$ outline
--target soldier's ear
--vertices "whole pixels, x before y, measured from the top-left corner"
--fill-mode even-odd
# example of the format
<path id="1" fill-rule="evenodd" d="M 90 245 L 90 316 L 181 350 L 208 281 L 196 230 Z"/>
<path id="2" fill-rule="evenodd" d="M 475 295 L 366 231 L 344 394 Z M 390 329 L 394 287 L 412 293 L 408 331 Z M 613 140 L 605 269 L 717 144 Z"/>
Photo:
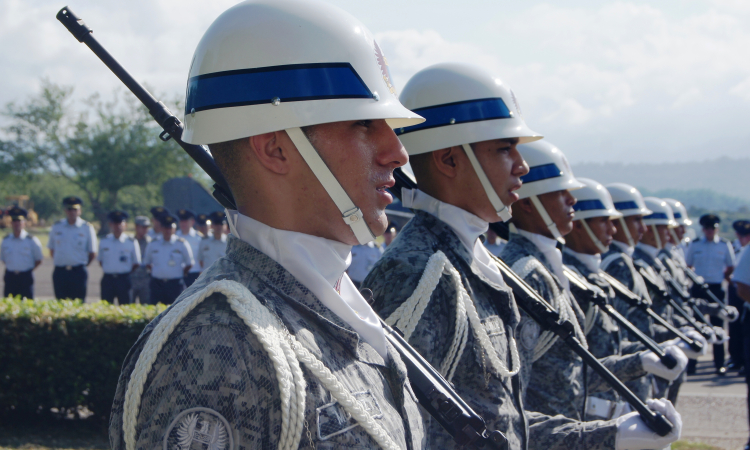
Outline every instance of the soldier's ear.
<path id="1" fill-rule="evenodd" d="M 457 152 L 461 147 L 451 147 L 449 148 L 443 149 L 432 152 L 432 160 L 438 172 L 449 178 L 455 178 L 458 172 L 457 169 L 456 158 Z"/>
<path id="2" fill-rule="evenodd" d="M 288 156 L 289 150 L 288 146 L 293 145 L 285 132 L 273 132 L 249 137 L 249 147 L 256 158 L 263 167 L 272 172 L 279 174 L 286 174 L 289 170 L 289 160 Z"/>

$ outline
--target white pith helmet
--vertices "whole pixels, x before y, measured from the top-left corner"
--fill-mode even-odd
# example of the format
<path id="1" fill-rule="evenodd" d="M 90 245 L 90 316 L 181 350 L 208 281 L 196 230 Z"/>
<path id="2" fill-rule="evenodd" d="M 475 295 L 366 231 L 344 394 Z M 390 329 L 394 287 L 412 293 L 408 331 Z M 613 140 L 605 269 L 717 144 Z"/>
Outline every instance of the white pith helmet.
<path id="1" fill-rule="evenodd" d="M 370 32 L 361 22 L 337 7 L 314 0 L 256 0 L 237 4 L 220 15 L 207 30 L 197 47 L 191 64 L 186 95 L 184 141 L 193 144 L 213 144 L 285 129 L 298 150 L 335 203 L 361 244 L 375 239 L 360 210 L 350 199 L 303 133 L 300 127 L 341 121 L 385 119 L 391 127 L 405 127 L 425 121 L 420 116 L 403 107 L 398 99 L 385 58 Z"/>
<path id="2" fill-rule="evenodd" d="M 529 129 L 524 120 L 514 94 L 501 80 L 483 69 L 472 65 L 456 63 L 444 63 L 431 66 L 418 72 L 406 84 L 399 98 L 405 107 L 424 117 L 426 121 L 419 126 L 395 129 L 410 156 L 462 145 L 491 203 L 503 221 L 510 220 L 510 212 L 497 195 L 469 144 L 490 140 L 516 138 L 522 143 L 530 142 L 543 138 L 540 134 Z"/>
<path id="3" fill-rule="evenodd" d="M 653 212 L 643 218 L 644 224 L 651 227 L 655 238 L 656 247 L 660 249 L 663 248 L 666 243 L 662 243 L 661 239 L 657 231 L 656 225 L 665 225 L 671 228 L 676 227 L 677 223 L 674 219 L 671 208 L 667 202 L 659 198 L 653 197 L 645 197 L 644 200 L 647 208 Z"/>
<path id="4" fill-rule="evenodd" d="M 643 196 L 635 187 L 624 183 L 613 183 L 605 186 L 612 197 L 615 207 L 623 216 L 619 218 L 621 226 L 630 247 L 634 247 L 636 243 L 633 239 L 624 217 L 639 215 L 644 216 L 653 213 L 646 206 Z"/>
<path id="5" fill-rule="evenodd" d="M 689 219 L 688 213 L 686 208 L 684 204 L 677 200 L 669 198 L 663 198 L 662 200 L 666 201 L 672 210 L 675 221 L 680 225 L 688 226 L 692 225 L 693 221 Z"/>
<path id="6" fill-rule="evenodd" d="M 529 165 L 529 173 L 521 177 L 523 184 L 521 188 L 516 191 L 520 199 L 530 198 L 543 220 L 555 239 L 564 244 L 564 239 L 539 199 L 539 195 L 562 190 L 573 190 L 583 188 L 585 185 L 576 179 L 568 162 L 564 155 L 558 148 L 547 141 L 537 141 L 517 146 L 518 150 Z"/>
<path id="7" fill-rule="evenodd" d="M 613 183 L 605 186 L 611 195 L 615 208 L 625 217 L 636 215 L 646 216 L 653 212 L 647 208 L 642 195 L 635 187 L 624 183 Z"/>
<path id="8" fill-rule="evenodd" d="M 575 190 L 571 192 L 578 202 L 574 205 L 575 215 L 575 220 L 580 220 L 589 237 L 601 253 L 606 253 L 608 249 L 595 235 L 585 219 L 597 217 L 609 217 L 613 219 L 621 218 L 622 214 L 615 209 L 611 196 L 605 187 L 601 184 L 593 180 L 586 178 L 577 178 L 577 180 L 585 185 L 583 188 Z"/>

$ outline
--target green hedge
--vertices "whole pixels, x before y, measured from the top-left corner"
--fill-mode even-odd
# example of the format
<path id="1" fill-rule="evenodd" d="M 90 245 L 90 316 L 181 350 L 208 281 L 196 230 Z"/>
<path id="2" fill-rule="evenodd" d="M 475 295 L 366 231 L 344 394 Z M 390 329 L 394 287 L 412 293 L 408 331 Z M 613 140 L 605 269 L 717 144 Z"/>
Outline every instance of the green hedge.
<path id="1" fill-rule="evenodd" d="M 80 301 L 34 300 L 15 298 L 0 299 L 0 415 L 9 418 L 43 417 L 77 410 L 84 407 L 93 412 L 92 420 L 108 421 L 122 363 L 130 348 L 146 325 L 167 307 L 163 305 L 135 305 L 115 306 L 104 301 L 86 305 Z M 58 413 L 49 412 L 54 408 Z"/>

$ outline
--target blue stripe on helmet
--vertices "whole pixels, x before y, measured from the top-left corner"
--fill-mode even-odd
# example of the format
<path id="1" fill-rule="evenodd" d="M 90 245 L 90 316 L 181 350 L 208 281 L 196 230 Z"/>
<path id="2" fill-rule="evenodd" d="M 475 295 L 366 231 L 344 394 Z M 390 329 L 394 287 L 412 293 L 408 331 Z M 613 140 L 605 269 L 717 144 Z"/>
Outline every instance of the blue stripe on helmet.
<path id="1" fill-rule="evenodd" d="M 655 212 L 650 215 L 646 216 L 643 217 L 644 220 L 649 219 L 666 219 L 668 220 L 669 218 L 667 214 L 662 212 Z"/>
<path id="2" fill-rule="evenodd" d="M 373 94 L 349 63 L 317 63 L 274 66 L 261 68 L 226 71 L 196 76 L 191 78 L 188 83 L 185 108 L 186 114 L 213 109 L 249 105 L 271 103 L 274 98 L 279 98 L 280 102 L 289 102 L 328 99 L 361 98 L 373 98 Z"/>
<path id="3" fill-rule="evenodd" d="M 553 163 L 532 167 L 530 168 L 529 173 L 521 177 L 521 181 L 524 183 L 528 183 L 562 176 L 563 172 Z"/>
<path id="4" fill-rule="evenodd" d="M 675 219 L 679 219 L 683 217 L 682 216 L 680 212 L 673 212 L 673 215 Z"/>
<path id="5" fill-rule="evenodd" d="M 614 205 L 617 210 L 619 210 L 640 209 L 638 205 L 635 201 L 625 201 L 621 202 L 615 202 Z"/>
<path id="6" fill-rule="evenodd" d="M 607 209 L 601 201 L 597 199 L 593 199 L 591 200 L 586 200 L 578 201 L 573 207 L 575 211 L 603 210 Z"/>
<path id="7" fill-rule="evenodd" d="M 400 128 L 396 130 L 397 135 L 401 135 L 417 131 L 449 125 L 499 119 L 511 118 L 512 114 L 503 100 L 498 97 L 472 100 L 438 105 L 411 110 L 427 120 L 420 124 L 406 128 Z"/>

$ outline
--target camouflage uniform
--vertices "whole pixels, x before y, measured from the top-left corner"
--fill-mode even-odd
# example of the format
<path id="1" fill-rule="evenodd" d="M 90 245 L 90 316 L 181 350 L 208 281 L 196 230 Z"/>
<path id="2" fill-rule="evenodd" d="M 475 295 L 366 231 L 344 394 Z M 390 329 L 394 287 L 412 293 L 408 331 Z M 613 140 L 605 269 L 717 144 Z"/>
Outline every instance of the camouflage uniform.
<path id="1" fill-rule="evenodd" d="M 657 257 L 662 263 L 665 268 L 669 273 L 682 287 L 687 292 L 691 292 L 692 282 L 687 276 L 683 270 L 684 262 L 676 252 L 674 245 L 660 250 Z M 713 316 L 718 316 L 721 309 L 721 305 L 702 298 L 693 298 L 692 300 L 700 312 Z M 688 305 L 684 305 L 680 298 L 679 301 L 687 311 L 692 313 L 692 308 Z"/>
<path id="2" fill-rule="evenodd" d="M 256 337 L 230 307 L 223 294 L 212 294 L 182 320 L 169 337 L 149 373 L 144 386 L 136 428 L 137 448 L 166 448 L 165 434 L 172 430 L 168 438 L 173 440 L 174 426 L 191 409 L 204 420 L 218 425 L 220 418 L 227 427 L 235 448 L 277 449 L 282 422 L 280 394 L 275 370 L 269 355 Z M 230 236 L 226 255 L 205 271 L 196 282 L 181 295 L 176 304 L 205 289 L 208 284 L 217 280 L 233 280 L 248 288 L 285 326 L 305 348 L 315 355 L 362 404 L 400 448 L 419 449 L 423 447 L 424 434 L 420 413 L 406 375 L 406 368 L 394 348 L 388 347 L 389 358 L 387 362 L 289 273 L 273 260 L 248 244 Z M 377 448 L 377 443 L 354 422 L 311 373 L 301 364 L 306 382 L 305 428 L 299 448 Z M 155 327 L 165 317 L 164 313 L 147 326 L 125 359 L 114 402 L 110 425 L 110 443 L 114 450 L 124 450 L 123 429 L 123 408 L 125 391 L 138 357 Z"/>
<path id="3" fill-rule="evenodd" d="M 544 355 L 533 362 L 534 350 L 540 338 L 540 326 L 524 313 L 521 318 L 519 351 L 521 352 L 523 383 L 527 408 L 547 414 L 559 414 L 580 420 L 584 404 L 584 388 L 590 394 L 609 390 L 610 386 L 590 368 L 584 375 L 584 362 L 559 338 Z M 531 256 L 538 260 L 547 270 L 557 286 L 558 291 L 567 296 L 580 324 L 584 323 L 585 317 L 579 306 L 553 273 L 550 264 L 537 246 L 525 237 L 514 233 L 501 254 L 502 259 L 511 266 L 524 257 Z M 610 356 L 600 360 L 602 364 L 615 374 L 619 379 L 626 382 L 645 375 L 639 355 L 627 355 L 625 356 Z M 543 297 L 549 301 L 553 298 L 553 287 L 548 285 L 545 277 L 535 269 L 525 277 L 525 281 Z M 602 422 L 602 427 L 610 427 L 613 439 L 616 432 L 615 421 Z M 580 337 L 581 342 L 586 346 L 586 337 Z M 588 380 L 585 388 L 584 378 Z"/>
<path id="4" fill-rule="evenodd" d="M 613 243 L 610 247 L 608 252 L 602 255 L 602 269 L 620 282 L 631 291 L 650 302 L 650 295 L 642 277 L 635 267 L 632 258 L 617 245 Z M 654 323 L 653 319 L 644 311 L 636 306 L 632 306 L 625 300 L 618 297 L 612 305 L 642 332 L 658 342 L 669 338 L 668 331 L 662 326 Z M 637 338 L 626 332 L 626 339 L 633 341 Z"/>
<path id="5" fill-rule="evenodd" d="M 589 351 L 599 359 L 612 355 L 627 355 L 645 350 L 644 345 L 638 341 L 632 342 L 625 339 L 618 324 L 607 314 L 596 308 L 594 321 L 593 325 L 586 335 Z M 572 269 L 605 292 L 609 299 L 609 303 L 613 304 L 616 298 L 614 290 L 602 277 L 591 271 L 581 260 L 563 251 L 563 263 Z M 651 391 L 651 383 L 649 374 L 631 381 L 625 384 L 643 401 L 649 398 Z M 620 396 L 613 390 L 596 394 L 596 397 L 612 401 L 620 401 Z M 590 308 L 594 307 L 587 298 L 578 298 L 579 305 L 588 317 Z"/>
<path id="6" fill-rule="evenodd" d="M 520 317 L 511 292 L 507 286 L 497 284 L 486 277 L 476 265 L 472 254 L 449 226 L 432 215 L 423 211 L 416 211 L 416 215 L 405 227 L 376 264 L 363 283 L 363 287 L 371 289 L 374 294 L 374 309 L 385 319 L 413 293 L 425 269 L 428 259 L 439 250 L 443 252 L 461 275 L 462 283 L 473 300 L 482 323 L 499 357 L 509 368 L 513 369 L 508 349 L 509 337 L 514 335 Z M 502 379 L 490 373 L 485 364 L 485 358 L 472 333 L 468 333 L 468 342 L 452 381 L 457 391 L 486 422 L 489 430 L 500 430 L 508 437 L 509 449 L 597 449 L 614 448 L 615 426 L 599 426 L 600 422 L 583 424 L 561 416 L 550 417 L 539 413 L 523 411 L 519 376 Z M 410 339 L 410 343 L 433 365 L 438 366 L 446 356 L 455 330 L 457 287 L 444 275 L 430 297 L 430 302 Z M 426 427 L 430 448 L 455 448 L 455 444 L 436 422 L 425 414 Z"/>

